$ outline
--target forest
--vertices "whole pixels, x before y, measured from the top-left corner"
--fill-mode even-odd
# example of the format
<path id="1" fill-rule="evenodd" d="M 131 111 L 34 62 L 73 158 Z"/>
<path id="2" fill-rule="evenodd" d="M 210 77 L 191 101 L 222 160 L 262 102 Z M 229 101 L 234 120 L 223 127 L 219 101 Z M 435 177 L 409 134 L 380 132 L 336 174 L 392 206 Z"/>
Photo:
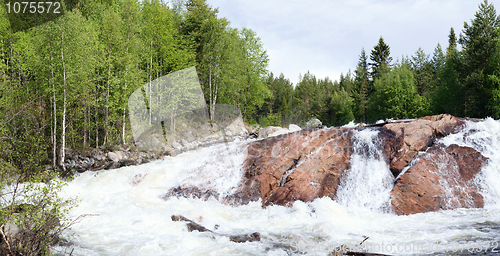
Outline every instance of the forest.
<path id="1" fill-rule="evenodd" d="M 440 113 L 473 118 L 500 117 L 500 19 L 493 5 L 486 0 L 479 4 L 477 12 L 458 34 L 450 27 L 448 46 L 437 45 L 431 56 L 419 48 L 412 55 L 394 59 L 382 36 L 370 51 L 361 50 L 356 68 L 343 74 L 337 82 L 306 72 L 295 85 L 282 74 L 277 76 L 268 70 L 269 59 L 264 46 L 256 32 L 248 28 L 233 28 L 227 19 L 218 15 L 218 9 L 204 0 L 174 0 L 168 3 L 161 0 L 69 0 L 60 2 L 64 14 L 50 16 L 14 16 L 8 11 L 17 10 L 13 0 L 4 0 L 0 9 L 0 248 L 1 255 L 42 255 L 68 224 L 61 226 L 54 221 L 64 221 L 66 211 L 76 202 L 58 198 L 57 193 L 61 187 L 54 170 L 64 169 L 67 147 L 75 150 L 110 149 L 115 145 L 133 143 L 128 104 L 129 95 L 145 84 L 168 74 L 194 66 L 209 110 L 217 104 L 228 104 L 238 106 L 246 124 L 260 126 L 297 124 L 302 125 L 312 118 L 319 118 L 326 126 L 341 126 L 351 121 L 369 123 L 388 118 L 411 118 Z M 21 238 L 10 237 L 3 229 L 11 221 L 18 225 L 26 232 Z M 44 182 L 45 186 L 36 186 L 36 182 Z"/>
<path id="2" fill-rule="evenodd" d="M 461 117 L 500 117 L 500 19 L 493 5 L 487 1 L 481 2 L 475 15 L 458 34 L 451 27 L 446 48 L 438 44 L 431 55 L 418 48 L 411 56 L 403 56 L 395 61 L 390 53 L 390 47 L 382 37 L 370 51 L 361 50 L 354 72 L 348 71 L 335 81 L 328 78 L 319 78 L 307 71 L 294 86 L 283 74 L 278 76 L 268 71 L 269 58 L 259 36 L 249 28 L 234 29 L 228 20 L 218 15 L 218 10 L 205 0 L 176 0 L 168 3 L 161 0 L 81 0 L 62 4 L 65 11 L 64 15 L 25 29 L 14 27 L 5 7 L 0 9 L 0 166 L 8 166 L 33 172 L 64 165 L 65 149 L 104 148 L 114 145 L 132 142 L 127 100 L 131 93 L 150 81 L 179 70 L 195 66 L 208 108 L 218 104 L 231 104 L 239 107 L 246 124 L 273 125 L 302 124 L 312 118 L 319 118 L 326 126 L 341 126 L 351 121 L 369 123 L 388 118 L 414 118 L 431 114 L 446 113 Z"/>

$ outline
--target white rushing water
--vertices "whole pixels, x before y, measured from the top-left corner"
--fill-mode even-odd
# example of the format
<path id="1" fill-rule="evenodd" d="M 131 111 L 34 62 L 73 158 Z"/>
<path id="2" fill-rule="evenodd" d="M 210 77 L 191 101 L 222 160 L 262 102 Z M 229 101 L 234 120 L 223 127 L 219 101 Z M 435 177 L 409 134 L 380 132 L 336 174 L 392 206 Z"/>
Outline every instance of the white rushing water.
<path id="1" fill-rule="evenodd" d="M 381 212 L 386 212 L 390 204 L 390 192 L 393 186 L 393 176 L 382 154 L 382 146 L 381 141 L 378 137 L 378 130 L 365 129 L 360 131 L 354 129 L 352 138 L 353 148 L 353 152 L 350 162 L 351 167 L 343 178 L 337 192 L 337 202 L 342 205 L 354 210 L 362 210 L 366 209 Z"/>
<path id="2" fill-rule="evenodd" d="M 234 207 L 221 204 L 217 199 L 205 200 L 173 197 L 163 201 L 160 197 L 172 187 L 194 185 L 215 190 L 220 194 L 230 193 L 237 185 L 241 174 L 241 165 L 245 158 L 246 142 L 236 142 L 202 149 L 142 165 L 95 173 L 89 172 L 81 174 L 68 184 L 62 192 L 64 197 L 78 197 L 79 205 L 71 210 L 70 215 L 74 218 L 88 213 L 66 233 L 66 238 L 73 244 L 69 248 L 59 247 L 53 250 L 78 255 L 274 255 L 327 255 L 338 246 L 345 244 L 352 247 L 369 237 L 358 249 L 395 255 L 450 254 L 469 255 L 467 249 L 474 250 L 482 255 L 493 254 L 492 246 L 500 251 L 500 128 L 500 122 L 489 119 L 478 123 L 469 123 L 463 132 L 440 139 L 441 143 L 472 146 L 491 160 L 476 179 L 486 199 L 486 206 L 482 209 L 461 209 L 403 216 L 397 216 L 384 211 L 391 180 L 387 181 L 388 167 L 381 157 L 376 131 L 367 129 L 355 133 L 351 170 L 345 178 L 356 182 L 357 186 L 339 188 L 338 202 L 325 197 L 309 203 L 295 202 L 292 207 L 270 206 L 264 209 L 259 202 Z M 185 216 L 211 229 L 218 225 L 217 232 L 230 235 L 260 232 L 262 242 L 233 243 L 226 237 L 213 237 L 208 233 L 188 232 L 185 222 L 173 222 L 170 217 L 174 214 Z M 462 243 L 469 243 L 461 253 Z"/>

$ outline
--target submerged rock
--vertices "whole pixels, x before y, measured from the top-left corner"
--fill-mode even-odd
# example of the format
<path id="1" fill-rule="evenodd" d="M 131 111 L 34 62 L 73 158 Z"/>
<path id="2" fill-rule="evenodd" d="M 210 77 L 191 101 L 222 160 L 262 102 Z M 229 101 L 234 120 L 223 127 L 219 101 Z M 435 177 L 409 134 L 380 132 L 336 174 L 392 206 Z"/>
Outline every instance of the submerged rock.
<path id="1" fill-rule="evenodd" d="M 472 148 L 466 147 L 462 147 L 454 144 L 445 148 L 441 145 L 434 146 L 416 160 L 415 164 L 411 167 L 397 179 L 395 186 L 391 192 L 391 203 L 395 213 L 401 215 L 436 211 L 441 209 L 446 210 L 460 208 L 480 208 L 484 206 L 483 198 L 479 192 L 474 182 L 473 178 L 481 169 L 486 163 L 488 159 Z"/>
<path id="2" fill-rule="evenodd" d="M 229 237 L 229 240 L 233 242 L 239 243 L 252 242 L 257 242 L 261 240 L 259 232 L 255 232 L 250 234 L 236 235 L 227 235 L 218 233 L 211 230 L 181 215 L 172 215 L 171 217 L 172 221 L 182 221 L 186 222 L 186 227 L 187 225 L 188 232 L 196 231 L 201 232 L 207 232 L 212 234 L 216 236 L 224 236 Z"/>

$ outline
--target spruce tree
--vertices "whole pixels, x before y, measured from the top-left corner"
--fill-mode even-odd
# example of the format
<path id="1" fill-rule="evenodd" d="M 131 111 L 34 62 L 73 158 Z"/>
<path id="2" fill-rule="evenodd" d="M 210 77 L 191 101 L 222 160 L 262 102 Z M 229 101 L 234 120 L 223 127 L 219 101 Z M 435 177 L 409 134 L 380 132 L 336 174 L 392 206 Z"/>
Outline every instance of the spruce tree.
<path id="1" fill-rule="evenodd" d="M 500 38 L 500 18 L 496 13 L 495 7 L 486 0 L 479 5 L 479 10 L 476 12 L 475 17 L 470 23 L 464 23 L 464 28 L 460 37 L 459 42 L 462 47 L 464 78 L 463 76 L 464 89 L 463 93 L 467 96 L 464 103 L 464 112 L 466 116 L 477 117 L 482 117 L 492 115 L 492 109 L 495 105 L 492 101 L 492 93 L 499 85 L 488 77 L 497 74 L 500 70 L 499 64 L 496 57 L 500 50 L 497 42 Z"/>
<path id="2" fill-rule="evenodd" d="M 371 70 L 371 75 L 372 81 L 374 81 L 380 76 L 384 69 L 389 68 L 392 61 L 392 57 L 390 57 L 390 48 L 385 42 L 383 38 L 384 37 L 380 37 L 378 43 L 371 52 L 370 56 L 370 60 L 372 61 L 370 64 L 372 71 Z"/>

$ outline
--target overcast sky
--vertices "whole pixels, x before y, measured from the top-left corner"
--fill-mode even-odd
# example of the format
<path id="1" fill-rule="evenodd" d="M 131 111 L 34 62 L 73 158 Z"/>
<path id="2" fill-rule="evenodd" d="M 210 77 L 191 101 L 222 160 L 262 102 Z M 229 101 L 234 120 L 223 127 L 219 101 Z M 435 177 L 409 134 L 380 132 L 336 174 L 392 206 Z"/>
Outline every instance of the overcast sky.
<path id="1" fill-rule="evenodd" d="M 281 72 L 296 85 L 299 75 L 309 71 L 318 78 L 328 77 L 333 80 L 338 80 L 341 73 L 346 73 L 350 70 L 354 72 L 362 47 L 369 54 L 381 36 L 390 47 L 393 60 L 400 59 L 402 55 L 411 56 L 421 47 L 430 56 L 439 42 L 444 50 L 448 44 L 449 29 L 453 26 L 458 37 L 463 28 L 464 21 L 470 23 L 482 0 L 206 0 L 214 8 L 219 8 L 219 17 L 226 17 L 231 23 L 231 27 L 240 28 L 245 27 L 254 30 L 261 39 L 270 59 L 269 68 L 277 77 Z M 491 1 L 498 11 L 498 0 Z"/>

